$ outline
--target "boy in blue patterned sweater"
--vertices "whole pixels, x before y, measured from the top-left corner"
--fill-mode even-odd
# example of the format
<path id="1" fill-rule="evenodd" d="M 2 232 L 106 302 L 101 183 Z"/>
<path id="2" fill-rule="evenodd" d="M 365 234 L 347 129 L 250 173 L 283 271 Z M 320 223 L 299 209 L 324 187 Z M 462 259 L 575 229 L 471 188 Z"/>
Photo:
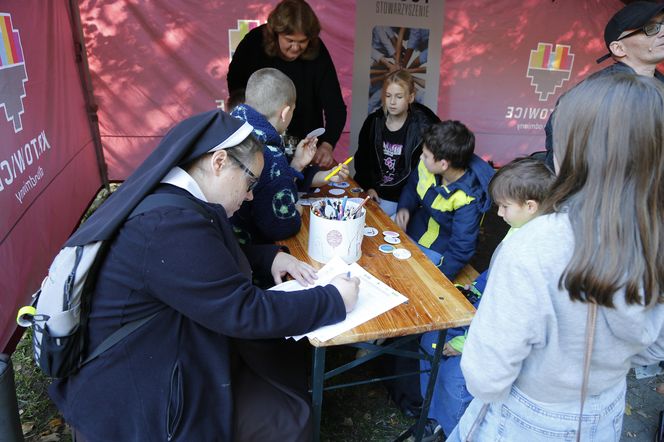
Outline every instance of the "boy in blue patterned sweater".
<path id="1" fill-rule="evenodd" d="M 540 203 L 548 194 L 556 176 L 541 161 L 533 158 L 519 158 L 504 166 L 496 173 L 489 185 L 489 191 L 498 208 L 498 214 L 511 227 L 505 237 L 506 238 L 538 215 Z M 472 398 L 467 389 L 460 367 L 460 361 L 468 326 L 447 330 L 446 341 L 443 351 L 443 358 L 440 363 L 434 391 L 428 414 L 430 421 L 427 427 L 434 432 L 437 425 L 448 435 L 453 430 Z M 459 288 L 477 309 L 486 284 L 490 268 L 477 277 L 473 284 Z M 421 348 L 432 356 L 437 338 L 437 331 L 423 334 L 421 341 Z M 426 386 L 429 380 L 429 373 L 422 373 L 421 378 L 421 385 Z M 429 361 L 420 361 L 420 370 L 430 370 Z"/>
<path id="2" fill-rule="evenodd" d="M 316 187 L 325 184 L 324 178 L 331 170 L 319 171 L 317 167 L 309 165 L 316 151 L 316 138 L 306 138 L 299 143 L 293 157 L 289 162 L 280 134 L 286 130 L 292 118 L 296 99 L 296 90 L 292 81 L 278 69 L 266 68 L 255 71 L 249 78 L 245 92 L 245 103 L 236 106 L 230 114 L 247 122 L 254 127 L 253 135 L 264 145 L 264 167 L 257 184 L 252 193 L 253 199 L 244 202 L 241 208 L 231 219 L 237 237 L 241 244 L 270 243 L 293 236 L 299 231 L 301 224 L 301 206 L 297 205 L 299 191 L 308 191 L 311 186 Z M 349 172 L 348 166 L 342 165 L 341 171 L 330 180 L 338 182 L 345 179 Z"/>

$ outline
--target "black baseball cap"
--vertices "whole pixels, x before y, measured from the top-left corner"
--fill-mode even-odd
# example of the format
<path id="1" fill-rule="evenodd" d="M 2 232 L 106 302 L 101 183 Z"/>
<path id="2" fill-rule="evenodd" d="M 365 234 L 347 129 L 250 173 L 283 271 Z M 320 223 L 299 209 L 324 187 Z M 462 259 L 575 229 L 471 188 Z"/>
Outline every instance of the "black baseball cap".
<path id="1" fill-rule="evenodd" d="M 628 4 L 616 13 L 610 20 L 605 27 L 604 36 L 605 43 L 608 49 L 611 42 L 616 41 L 622 33 L 628 30 L 640 28 L 646 24 L 656 15 L 664 10 L 664 4 L 647 1 L 636 1 Z M 596 62 L 600 63 L 613 55 L 609 48 L 609 53 L 599 58 Z"/>

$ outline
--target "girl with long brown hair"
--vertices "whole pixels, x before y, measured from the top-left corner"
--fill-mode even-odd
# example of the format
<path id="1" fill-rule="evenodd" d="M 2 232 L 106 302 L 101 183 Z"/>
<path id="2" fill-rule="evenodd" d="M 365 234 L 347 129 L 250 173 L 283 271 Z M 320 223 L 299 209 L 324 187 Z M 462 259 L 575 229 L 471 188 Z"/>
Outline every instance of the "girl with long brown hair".
<path id="1" fill-rule="evenodd" d="M 590 78 L 561 98 L 554 126 L 554 155 L 558 177 L 541 215 L 506 240 L 494 260 L 483 301 L 471 325 L 461 363 L 468 389 L 475 398 L 448 440 L 465 440 L 472 432 L 475 440 L 620 440 L 625 401 L 626 375 L 632 365 L 646 365 L 664 359 L 664 87 L 656 80 L 635 75 L 621 74 Z M 584 375 L 585 358 L 589 364 L 588 376 Z"/>

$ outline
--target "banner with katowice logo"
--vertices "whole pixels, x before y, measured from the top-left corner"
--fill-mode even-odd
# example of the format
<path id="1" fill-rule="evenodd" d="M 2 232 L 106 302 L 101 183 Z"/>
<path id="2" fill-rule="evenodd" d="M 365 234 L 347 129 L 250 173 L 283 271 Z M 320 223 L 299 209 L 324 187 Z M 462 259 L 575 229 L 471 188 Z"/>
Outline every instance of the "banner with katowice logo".
<path id="1" fill-rule="evenodd" d="M 461 120 L 476 134 L 476 153 L 498 165 L 502 165 L 517 157 L 544 149 L 544 127 L 560 95 L 592 73 L 612 63 L 610 59 L 599 65 L 594 61 L 607 52 L 603 37 L 604 27 L 614 13 L 623 7 L 624 3 L 618 0 L 516 2 L 505 0 L 488 2 L 481 0 L 449 1 L 445 1 L 445 17 L 440 70 L 440 94 L 438 98 L 438 113 L 441 118 Z"/>
<path id="2" fill-rule="evenodd" d="M 0 7 L 0 352 L 4 349 L 16 328 L 15 317 L 19 306 L 30 302 L 30 295 L 38 288 L 48 269 L 48 265 L 73 229 L 101 183 L 86 114 L 81 85 L 75 59 L 72 29 L 67 2 L 51 2 L 47 9 L 41 0 L 4 1 Z"/>

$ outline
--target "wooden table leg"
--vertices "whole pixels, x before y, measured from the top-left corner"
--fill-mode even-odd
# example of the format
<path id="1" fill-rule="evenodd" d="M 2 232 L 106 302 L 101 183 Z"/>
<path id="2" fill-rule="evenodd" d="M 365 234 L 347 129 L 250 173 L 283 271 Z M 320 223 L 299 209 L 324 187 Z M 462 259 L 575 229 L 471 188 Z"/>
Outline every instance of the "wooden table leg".
<path id="1" fill-rule="evenodd" d="M 319 442 L 320 438 L 320 424 L 322 412 L 322 405 L 325 369 L 325 361 L 326 347 L 314 347 L 314 355 L 312 379 L 312 396 L 313 442 Z"/>
<path id="2" fill-rule="evenodd" d="M 440 330 L 438 333 L 438 338 L 435 351 L 431 363 L 431 370 L 429 376 L 429 381 L 427 387 L 425 396 L 423 400 L 421 412 L 415 432 L 415 441 L 420 442 L 422 439 L 425 426 L 427 421 L 429 408 L 433 393 L 438 373 L 439 364 L 443 353 L 443 349 L 445 342 L 446 334 L 446 330 Z"/>

